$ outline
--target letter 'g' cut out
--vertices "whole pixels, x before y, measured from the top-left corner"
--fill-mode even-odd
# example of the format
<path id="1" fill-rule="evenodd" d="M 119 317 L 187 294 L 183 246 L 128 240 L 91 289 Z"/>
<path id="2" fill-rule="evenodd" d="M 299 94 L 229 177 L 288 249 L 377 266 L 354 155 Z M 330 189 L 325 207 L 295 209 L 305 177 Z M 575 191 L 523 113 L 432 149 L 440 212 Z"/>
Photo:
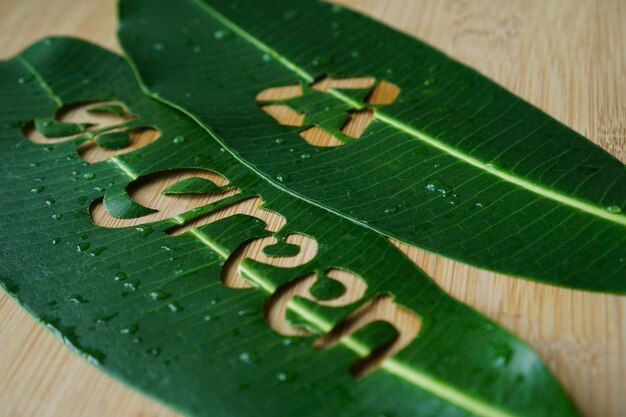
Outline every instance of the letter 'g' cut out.
<path id="1" fill-rule="evenodd" d="M 32 142 L 43 145 L 47 145 L 75 140 L 79 143 L 77 152 L 81 159 L 91 164 L 102 161 L 137 150 L 155 141 L 161 135 L 156 129 L 142 124 L 141 119 L 131 114 L 124 104 L 114 101 L 87 103 L 62 107 L 53 118 L 38 119 L 26 125 L 22 133 Z"/>

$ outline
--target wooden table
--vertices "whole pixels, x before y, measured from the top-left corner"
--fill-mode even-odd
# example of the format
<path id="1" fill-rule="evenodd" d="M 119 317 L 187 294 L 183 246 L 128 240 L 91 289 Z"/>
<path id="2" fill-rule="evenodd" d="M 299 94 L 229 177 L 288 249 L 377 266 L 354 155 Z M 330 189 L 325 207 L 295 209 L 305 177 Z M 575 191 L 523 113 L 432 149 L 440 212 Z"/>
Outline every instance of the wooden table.
<path id="1" fill-rule="evenodd" d="M 341 0 L 346 4 L 426 41 L 475 68 L 597 143 L 622 160 L 626 160 L 626 1 L 622 0 Z M 405 251 L 443 287 L 455 297 L 474 307 L 530 343 L 547 362 L 586 416 L 626 417 L 626 298 L 557 288 L 490 273 L 405 246 Z M 0 417 L 163 417 L 177 415 L 156 402 L 139 395 L 94 369 L 74 355 L 4 295 L 0 292 Z M 116 51 L 120 50 L 116 37 L 115 0 L 0 0 L 0 58 L 8 58 L 38 38 L 51 34 L 67 34 L 86 38 Z"/>

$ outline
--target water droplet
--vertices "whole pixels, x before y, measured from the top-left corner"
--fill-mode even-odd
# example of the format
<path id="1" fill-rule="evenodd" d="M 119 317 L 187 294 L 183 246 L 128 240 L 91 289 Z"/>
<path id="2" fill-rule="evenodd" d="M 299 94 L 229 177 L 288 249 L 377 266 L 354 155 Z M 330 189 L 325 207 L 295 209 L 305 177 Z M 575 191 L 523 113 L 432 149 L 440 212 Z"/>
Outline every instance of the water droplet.
<path id="1" fill-rule="evenodd" d="M 513 349 L 507 345 L 503 345 L 495 347 L 496 352 L 496 356 L 493 362 L 493 366 L 499 367 L 508 365 L 511 361 L 515 353 Z"/>
<path id="2" fill-rule="evenodd" d="M 174 303 L 169 303 L 168 306 L 171 312 L 178 313 L 184 310 L 184 308 L 177 303 L 173 302 Z"/>
<path id="3" fill-rule="evenodd" d="M 114 314 L 107 316 L 101 317 L 96 319 L 96 323 L 102 325 L 108 324 L 112 319 L 118 315 L 118 313 L 114 313 Z"/>
<path id="4" fill-rule="evenodd" d="M 61 240 L 60 238 L 55 238 L 52 240 L 52 244 L 55 245 L 59 244 Z"/>
<path id="5" fill-rule="evenodd" d="M 147 355 L 156 357 L 157 356 L 161 353 L 161 349 L 158 347 L 154 347 L 152 348 L 146 349 L 145 352 Z"/>
<path id="6" fill-rule="evenodd" d="M 273 141 L 277 144 L 282 144 L 284 143 L 284 139 L 282 138 L 278 138 Z"/>
<path id="7" fill-rule="evenodd" d="M 134 334 L 138 332 L 139 328 L 138 324 L 130 324 L 132 325 L 125 326 L 120 328 L 119 331 L 122 335 L 123 334 L 129 335 Z"/>
<path id="8" fill-rule="evenodd" d="M 90 180 L 91 179 L 95 178 L 95 174 L 91 172 L 89 172 L 84 174 L 83 173 L 83 178 L 86 179 Z"/>
<path id="9" fill-rule="evenodd" d="M 122 281 L 127 279 L 128 277 L 128 275 L 124 272 L 119 272 L 115 275 L 114 280 L 117 281 Z"/>
<path id="10" fill-rule="evenodd" d="M 173 143 L 177 144 L 181 144 L 185 142 L 185 137 L 181 135 L 178 135 L 180 136 L 176 136 L 173 140 Z"/>
<path id="11" fill-rule="evenodd" d="M 252 314 L 256 311 L 253 309 L 241 309 L 243 310 L 239 310 L 238 313 L 239 316 L 247 316 Z"/>
<path id="12" fill-rule="evenodd" d="M 328 56 L 324 55 L 318 55 L 313 59 L 312 64 L 317 67 L 318 66 L 325 66 L 329 64 L 330 64 L 331 60 Z"/>
<path id="13" fill-rule="evenodd" d="M 152 228 L 148 227 L 137 227 L 135 230 L 139 232 L 141 237 L 144 238 L 148 236 L 154 232 L 154 231 Z"/>
<path id="14" fill-rule="evenodd" d="M 357 51 L 351 51 L 350 55 L 351 55 L 352 58 L 358 58 L 360 55 L 361 54 Z"/>
<path id="15" fill-rule="evenodd" d="M 128 282 L 124 283 L 124 287 L 134 292 L 135 291 L 138 289 L 140 282 L 138 281 L 134 283 L 132 282 Z"/>
<path id="16" fill-rule="evenodd" d="M 162 51 L 164 49 L 164 45 L 162 43 L 158 42 L 157 42 L 153 44 L 153 49 L 157 51 Z"/>
<path id="17" fill-rule="evenodd" d="M 272 61 L 272 56 L 269 54 L 268 53 L 264 53 L 262 56 L 262 60 L 265 62 L 269 62 Z"/>
<path id="18" fill-rule="evenodd" d="M 202 51 L 202 48 L 199 46 L 194 46 L 192 49 L 193 53 L 198 54 Z"/>
<path id="19" fill-rule="evenodd" d="M 50 206 L 55 203 L 55 200 L 51 199 L 49 199 L 45 201 L 46 205 L 49 206 Z"/>
<path id="20" fill-rule="evenodd" d="M 424 86 L 431 86 L 436 83 L 436 78 L 431 76 L 427 78 L 426 78 L 423 83 Z"/>
<path id="21" fill-rule="evenodd" d="M 289 180 L 289 176 L 285 174 L 286 175 L 278 175 L 275 177 L 277 181 L 282 182 L 280 183 L 287 182 Z"/>
<path id="22" fill-rule="evenodd" d="M 302 154 L 300 155 L 301 159 L 310 159 L 311 157 L 311 155 L 307 153 Z"/>
<path id="23" fill-rule="evenodd" d="M 396 207 L 392 207 L 387 209 L 384 211 L 386 214 L 392 214 L 397 212 L 397 208 Z"/>
<path id="24" fill-rule="evenodd" d="M 60 213 L 55 213 L 51 216 L 52 218 L 52 219 L 56 220 L 60 220 L 62 218 L 62 214 Z"/>
<path id="25" fill-rule="evenodd" d="M 611 213 L 619 213 L 622 211 L 620 207 L 616 205 L 613 205 L 609 206 L 605 209 Z"/>
<path id="26" fill-rule="evenodd" d="M 92 256 L 98 256 L 106 250 L 109 249 L 105 246 L 103 246 L 98 248 L 97 248 L 91 251 L 90 254 Z"/>
<path id="27" fill-rule="evenodd" d="M 250 352 L 242 352 L 239 356 L 239 360 L 244 363 L 249 364 L 254 364 L 259 363 L 259 359 L 258 358 L 254 353 Z"/>
<path id="28" fill-rule="evenodd" d="M 77 245 L 77 251 L 80 252 L 84 252 L 89 249 L 90 245 L 88 242 L 83 242 Z"/>
<path id="29" fill-rule="evenodd" d="M 218 320 L 218 316 L 210 315 L 205 315 L 203 318 L 204 321 L 211 321 Z"/>
<path id="30" fill-rule="evenodd" d="M 166 245 L 164 245 L 160 247 L 166 251 L 173 251 L 173 249 Z"/>
<path id="31" fill-rule="evenodd" d="M 276 375 L 276 376 L 279 381 L 284 382 L 285 382 L 293 378 L 292 374 L 290 374 L 283 372 L 281 372 Z"/>
<path id="32" fill-rule="evenodd" d="M 159 289 L 156 290 L 154 290 L 149 293 L 149 297 L 154 301 L 158 301 L 167 299 L 172 295 L 168 293 Z"/>
<path id="33" fill-rule="evenodd" d="M 218 31 L 214 32 L 214 38 L 218 40 L 220 40 L 228 38 L 232 36 L 232 33 L 228 30 L 216 30 Z"/>
<path id="34" fill-rule="evenodd" d="M 75 304 L 83 304 L 88 303 L 90 302 L 79 294 L 73 294 L 67 299 L 71 302 Z"/>
<path id="35" fill-rule="evenodd" d="M 30 192 L 35 194 L 43 191 L 45 187 L 43 186 L 38 186 L 30 189 Z"/>
<path id="36" fill-rule="evenodd" d="M 475 207 L 479 208 L 483 208 L 484 207 L 483 203 L 479 202 L 478 201 L 475 205 Z"/>
<path id="37" fill-rule="evenodd" d="M 216 297 L 212 299 L 208 302 L 212 305 L 216 305 L 220 302 L 220 298 L 218 297 Z"/>

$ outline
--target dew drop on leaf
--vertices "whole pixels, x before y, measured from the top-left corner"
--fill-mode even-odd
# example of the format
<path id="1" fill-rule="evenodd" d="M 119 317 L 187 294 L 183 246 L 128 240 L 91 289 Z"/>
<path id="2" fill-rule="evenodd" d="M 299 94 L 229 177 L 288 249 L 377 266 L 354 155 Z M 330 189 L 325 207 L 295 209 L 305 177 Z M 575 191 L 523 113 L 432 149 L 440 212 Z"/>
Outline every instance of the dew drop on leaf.
<path id="1" fill-rule="evenodd" d="M 277 374 L 277 379 L 282 382 L 284 382 L 288 380 L 289 379 L 287 374 L 283 372 L 281 372 Z"/>
<path id="2" fill-rule="evenodd" d="M 253 309 L 241 309 L 243 310 L 239 310 L 238 313 L 239 316 L 247 316 L 252 314 L 256 311 Z"/>
<path id="3" fill-rule="evenodd" d="M 161 353 L 161 349 L 158 347 L 154 347 L 152 348 L 146 349 L 145 353 L 149 356 L 157 356 Z"/>
<path id="4" fill-rule="evenodd" d="M 77 245 L 77 251 L 80 252 L 84 252 L 89 249 L 90 245 L 88 242 L 83 242 Z"/>
<path id="5" fill-rule="evenodd" d="M 611 213 L 619 213 L 622 211 L 620 207 L 616 205 L 613 205 L 609 206 L 605 209 Z"/>
<path id="6" fill-rule="evenodd" d="M 88 303 L 90 302 L 79 294 L 73 294 L 67 299 L 71 302 L 75 304 L 83 304 Z"/>
<path id="7" fill-rule="evenodd" d="M 139 328 L 138 324 L 132 324 L 130 325 L 121 327 L 118 331 L 122 334 L 131 335 L 137 333 L 137 332 L 139 329 Z M 139 340 L 141 339 L 136 339 Z"/>
<path id="8" fill-rule="evenodd" d="M 259 363 L 259 359 L 254 353 L 250 352 L 242 352 L 239 356 L 239 360 L 244 363 L 249 364 L 254 364 Z"/>
<path id="9" fill-rule="evenodd" d="M 115 275 L 114 280 L 117 281 L 122 281 L 127 279 L 128 277 L 129 276 L 125 273 L 123 272 L 119 272 Z"/>
<path id="10" fill-rule="evenodd" d="M 158 301 L 167 299 L 172 295 L 164 291 L 157 289 L 158 290 L 154 290 L 149 293 L 149 297 L 154 301 Z"/>
<path id="11" fill-rule="evenodd" d="M 173 302 L 174 303 L 169 303 L 168 306 L 171 312 L 177 313 L 182 311 L 185 309 L 177 303 Z"/>
<path id="12" fill-rule="evenodd" d="M 228 38 L 232 36 L 232 34 L 230 31 L 226 30 L 221 30 L 221 29 L 214 32 L 214 38 L 218 40 L 220 40 Z"/>

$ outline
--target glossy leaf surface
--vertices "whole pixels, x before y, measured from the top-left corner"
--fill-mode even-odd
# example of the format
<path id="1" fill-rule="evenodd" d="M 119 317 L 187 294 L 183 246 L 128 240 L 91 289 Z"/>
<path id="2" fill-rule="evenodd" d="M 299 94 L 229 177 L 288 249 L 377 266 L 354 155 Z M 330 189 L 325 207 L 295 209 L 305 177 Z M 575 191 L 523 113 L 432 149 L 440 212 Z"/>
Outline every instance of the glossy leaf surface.
<path id="1" fill-rule="evenodd" d="M 626 288 L 626 170 L 623 164 L 588 140 L 486 78 L 419 41 L 338 6 L 311 0 L 187 0 L 174 3 L 164 0 L 122 0 L 120 38 L 147 91 L 193 116 L 241 161 L 285 191 L 362 226 L 413 245 L 488 269 L 575 288 L 624 293 Z M 305 116 L 302 125 L 282 126 L 262 110 L 258 94 L 269 88 L 300 85 L 303 93 L 274 102 Z M 372 104 L 370 92 L 374 86 L 361 89 L 319 88 L 324 76 L 334 80 L 369 77 L 399 87 L 399 95 L 390 103 Z M 353 139 L 341 131 L 349 113 L 370 107 L 375 117 L 360 138 Z M 314 125 L 336 136 L 335 146 L 313 146 L 300 135 Z"/>
<path id="2" fill-rule="evenodd" d="M 0 63 L 0 136 L 5 150 L 0 155 L 0 254 L 0 281 L 5 289 L 72 348 L 105 371 L 192 416 L 420 416 L 575 416 L 577 412 L 539 358 L 514 336 L 445 294 L 381 234 L 285 192 L 233 157 L 223 146 L 187 116 L 141 94 L 129 66 L 119 57 L 80 40 L 46 39 L 11 60 Z M 324 350 L 311 347 L 330 341 L 343 320 L 375 300 L 383 300 L 400 312 L 421 322 L 419 331 L 400 351 L 358 379 L 348 371 L 396 333 L 394 328 L 379 322 L 357 329 Z M 33 136 L 33 121 L 43 119 L 62 121 L 63 108 L 79 103 L 112 101 L 130 112 L 111 112 L 124 120 L 117 125 L 95 125 L 62 140 Z M 238 269 L 254 287 L 239 289 L 225 287 L 220 276 L 241 247 L 258 238 L 271 235 L 277 242 L 264 250 L 268 260 L 296 256 L 292 234 L 316 241 L 317 254 L 293 269 L 274 266 L 265 261 L 243 260 Z M 84 147 L 111 131 L 132 131 L 148 128 L 159 130 L 157 139 L 142 147 L 111 150 L 108 159 L 90 162 Z M 263 317 L 271 300 L 279 300 L 293 281 L 317 275 L 316 286 L 292 299 L 283 312 L 299 335 L 287 337 L 276 334 Z M 211 214 L 242 200 L 257 197 L 266 203 L 255 212 L 285 217 L 284 225 L 274 230 L 256 214 L 235 214 L 216 221 Z M 152 222 L 158 199 L 178 197 L 190 193 L 192 204 L 200 193 L 212 198 L 211 203 L 192 205 L 161 220 Z M 337 308 L 324 300 L 341 298 L 346 292 L 337 288 L 338 270 L 361 280 L 362 296 Z M 156 193 L 143 201 L 133 201 L 135 187 L 148 187 L 155 177 L 181 172 L 167 193 Z M 114 227 L 105 227 L 91 217 L 99 210 L 119 223 Z M 125 226 L 129 218 L 143 218 L 141 225 Z M 208 187 L 203 178 L 214 178 L 215 187 Z"/>

